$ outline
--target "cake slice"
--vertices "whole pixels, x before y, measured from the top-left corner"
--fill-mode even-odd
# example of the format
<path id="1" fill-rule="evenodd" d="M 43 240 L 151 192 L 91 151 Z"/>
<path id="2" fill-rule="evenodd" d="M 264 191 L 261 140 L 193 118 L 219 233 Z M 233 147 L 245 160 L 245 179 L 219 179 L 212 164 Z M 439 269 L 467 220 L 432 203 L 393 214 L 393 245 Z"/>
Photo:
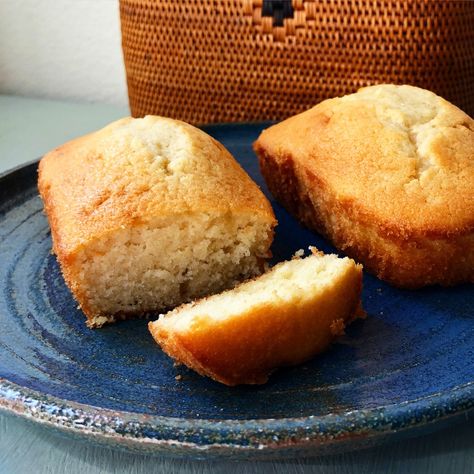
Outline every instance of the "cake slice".
<path id="1" fill-rule="evenodd" d="M 99 131 L 65 144 L 47 154 L 39 164 L 39 189 L 52 232 L 53 247 L 67 284 L 86 316 L 88 326 L 95 327 L 127 317 L 165 311 L 182 303 L 234 286 L 237 282 L 261 273 L 273 238 L 273 231 L 276 221 L 269 202 L 258 187 L 223 146 L 204 132 L 186 123 L 160 117 L 148 116 L 142 119 L 123 118 Z"/>
<path id="2" fill-rule="evenodd" d="M 149 323 L 149 329 L 155 340 L 168 355 L 199 373 L 227 385 L 265 383 L 272 372 L 279 367 L 298 364 L 325 350 L 336 337 L 343 333 L 345 325 L 363 314 L 360 308 L 362 280 L 362 267 L 349 258 L 339 258 L 335 255 L 325 255 L 312 248 L 313 255 L 280 263 L 261 276 L 241 284 L 235 288 L 193 303 L 183 305 Z"/>

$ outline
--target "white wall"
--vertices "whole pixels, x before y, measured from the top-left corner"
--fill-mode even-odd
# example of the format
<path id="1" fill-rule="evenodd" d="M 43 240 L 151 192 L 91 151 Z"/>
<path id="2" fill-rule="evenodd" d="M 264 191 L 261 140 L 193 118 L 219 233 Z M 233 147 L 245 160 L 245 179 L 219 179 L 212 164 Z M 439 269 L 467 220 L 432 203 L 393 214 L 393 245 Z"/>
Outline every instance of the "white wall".
<path id="1" fill-rule="evenodd" d="M 30 96 L 66 99 L 124 105 L 128 103 L 121 47 L 118 0 L 0 0 L 0 93 L 7 93 Z"/>

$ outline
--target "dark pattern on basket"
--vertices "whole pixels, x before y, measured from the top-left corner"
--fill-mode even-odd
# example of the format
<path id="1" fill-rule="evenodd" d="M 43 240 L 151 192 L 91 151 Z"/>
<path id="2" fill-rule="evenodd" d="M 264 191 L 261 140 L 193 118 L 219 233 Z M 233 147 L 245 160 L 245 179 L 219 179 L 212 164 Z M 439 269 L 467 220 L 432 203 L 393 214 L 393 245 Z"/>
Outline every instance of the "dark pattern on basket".
<path id="1" fill-rule="evenodd" d="M 336 0 L 332 1 L 292 0 L 292 11 L 280 1 L 271 3 L 263 0 L 120 0 L 123 46 L 132 115 L 158 114 L 178 118 L 192 123 L 278 120 L 300 112 L 329 97 L 339 96 L 356 91 L 359 87 L 383 82 L 413 84 L 432 90 L 448 99 L 472 115 L 474 106 L 474 1 L 417 0 Z"/>
<path id="2" fill-rule="evenodd" d="M 284 18 L 293 18 L 293 11 L 292 0 L 263 0 L 262 11 L 262 16 L 269 16 L 273 18 L 273 26 L 284 26 Z"/>

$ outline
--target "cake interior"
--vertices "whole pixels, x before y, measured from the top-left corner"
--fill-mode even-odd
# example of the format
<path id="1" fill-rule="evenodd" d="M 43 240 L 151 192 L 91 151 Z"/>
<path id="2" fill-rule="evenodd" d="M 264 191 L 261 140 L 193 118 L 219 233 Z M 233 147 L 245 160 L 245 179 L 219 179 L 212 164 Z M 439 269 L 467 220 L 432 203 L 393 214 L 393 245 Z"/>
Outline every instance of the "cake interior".
<path id="1" fill-rule="evenodd" d="M 76 293 L 78 300 L 87 302 L 87 308 L 82 307 L 89 316 L 88 326 L 96 327 L 126 316 L 167 310 L 181 303 L 230 288 L 243 279 L 261 274 L 264 258 L 268 257 L 268 246 L 272 230 L 269 225 L 252 215 L 213 215 L 202 213 L 179 215 L 152 220 L 133 227 L 120 229 L 89 243 L 77 256 L 74 267 L 77 280 Z"/>
<path id="2" fill-rule="evenodd" d="M 268 305 L 297 307 L 306 304 L 308 299 L 315 299 L 321 294 L 327 293 L 329 288 L 337 285 L 345 276 L 352 263 L 348 258 L 341 259 L 334 255 L 321 255 L 317 254 L 304 258 L 297 258 L 277 265 L 268 272 L 258 278 L 241 284 L 233 289 L 189 305 L 178 308 L 161 317 L 172 324 L 175 330 L 188 330 L 194 317 L 206 316 L 217 321 L 222 321 L 240 314 L 247 314 L 257 307 Z"/>

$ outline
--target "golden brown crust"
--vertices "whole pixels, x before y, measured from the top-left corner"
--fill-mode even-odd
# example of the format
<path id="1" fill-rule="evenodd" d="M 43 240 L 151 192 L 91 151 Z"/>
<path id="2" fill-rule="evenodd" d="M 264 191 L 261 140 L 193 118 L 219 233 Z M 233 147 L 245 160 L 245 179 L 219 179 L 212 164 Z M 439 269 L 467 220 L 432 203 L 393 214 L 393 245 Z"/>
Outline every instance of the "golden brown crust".
<path id="1" fill-rule="evenodd" d="M 432 284 L 450 285 L 474 280 L 474 150 L 474 121 L 460 110 L 433 94 L 436 113 L 421 135 L 420 157 L 406 156 L 408 150 L 401 152 L 403 137 L 388 129 L 374 111 L 373 104 L 360 101 L 341 103 L 336 99 L 327 101 L 306 112 L 264 131 L 254 147 L 259 159 L 261 170 L 272 194 L 292 213 L 307 226 L 322 234 L 380 278 L 400 287 L 414 288 Z"/>
<path id="2" fill-rule="evenodd" d="M 149 323 L 149 330 L 156 341 L 168 355 L 203 375 L 230 386 L 242 384 L 264 384 L 272 372 L 279 367 L 297 365 L 325 350 L 336 337 L 341 334 L 345 325 L 361 315 L 360 308 L 360 298 L 362 283 L 362 267 L 353 264 L 338 284 L 304 303 L 296 304 L 285 304 L 281 302 L 261 304 L 248 311 L 223 320 L 217 320 L 204 314 L 196 320 L 185 330 L 176 330 L 172 323 L 168 324 L 165 318 Z M 169 315 L 171 321 L 176 315 Z"/>
<path id="3" fill-rule="evenodd" d="M 55 253 L 64 260 L 71 259 L 82 245 L 124 226 L 132 226 L 152 217 L 200 212 L 223 214 L 227 212 L 256 214 L 274 224 L 275 220 L 270 204 L 258 187 L 223 146 L 204 132 L 186 123 L 161 117 L 147 116 L 145 125 L 150 128 L 164 123 L 176 127 L 185 139 L 186 153 L 193 158 L 193 168 L 184 173 L 179 170 L 175 172 L 169 167 L 167 174 L 175 175 L 177 179 L 163 179 L 161 174 L 153 172 L 153 151 L 147 147 L 147 143 L 126 127 L 135 120 L 129 117 L 119 120 L 98 131 L 71 141 L 53 150 L 44 156 L 39 165 L 38 187 L 52 228 Z"/>
<path id="4" fill-rule="evenodd" d="M 348 255 L 363 264 L 364 268 L 397 287 L 416 288 L 430 284 L 451 285 L 474 280 L 474 259 L 472 249 L 474 245 L 474 237 L 469 234 L 456 237 L 432 239 L 424 237 L 412 237 L 400 238 L 396 234 L 377 231 L 376 225 L 371 226 L 370 222 L 358 223 L 354 203 L 346 203 L 334 198 L 320 182 L 316 183 L 314 178 L 299 181 L 295 173 L 295 162 L 289 157 L 277 162 L 257 147 L 261 170 L 271 192 L 288 210 L 307 226 L 328 238 Z"/>

